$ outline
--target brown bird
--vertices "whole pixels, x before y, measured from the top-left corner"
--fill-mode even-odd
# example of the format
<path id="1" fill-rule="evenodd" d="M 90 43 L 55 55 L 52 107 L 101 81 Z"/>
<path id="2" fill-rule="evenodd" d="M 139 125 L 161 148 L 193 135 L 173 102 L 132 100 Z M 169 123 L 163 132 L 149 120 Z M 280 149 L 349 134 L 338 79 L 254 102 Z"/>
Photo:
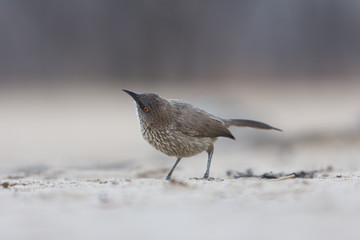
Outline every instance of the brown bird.
<path id="1" fill-rule="evenodd" d="M 228 130 L 228 126 L 248 127 L 263 129 L 270 129 L 283 131 L 264 123 L 256 121 L 243 119 L 224 119 L 210 114 L 205 111 L 195 107 L 188 103 L 178 100 L 167 100 L 153 93 L 144 93 L 140 94 L 127 90 L 123 89 L 123 91 L 129 94 L 135 101 L 137 105 L 137 112 L 141 128 L 141 132 L 145 140 L 158 150 L 170 156 L 176 156 L 176 161 L 166 176 L 166 180 L 170 180 L 173 172 L 177 165 L 183 157 L 190 157 L 207 150 L 208 156 L 207 169 L 202 179 L 208 179 L 214 147 L 213 143 L 216 141 L 217 137 L 225 137 L 235 139 L 231 132 Z"/>

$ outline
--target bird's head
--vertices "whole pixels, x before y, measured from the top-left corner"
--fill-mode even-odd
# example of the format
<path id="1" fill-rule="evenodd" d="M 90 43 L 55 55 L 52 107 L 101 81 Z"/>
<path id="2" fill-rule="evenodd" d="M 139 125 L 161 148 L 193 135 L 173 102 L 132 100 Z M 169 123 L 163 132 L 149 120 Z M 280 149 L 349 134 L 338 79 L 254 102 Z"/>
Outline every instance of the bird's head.
<path id="1" fill-rule="evenodd" d="M 129 90 L 123 89 L 123 91 L 130 95 L 135 101 L 137 105 L 137 110 L 138 116 L 141 122 L 150 126 L 157 126 L 166 124 L 171 122 L 172 118 L 172 107 L 170 103 L 166 99 L 162 98 L 156 94 L 152 93 L 145 93 L 139 94 Z"/>

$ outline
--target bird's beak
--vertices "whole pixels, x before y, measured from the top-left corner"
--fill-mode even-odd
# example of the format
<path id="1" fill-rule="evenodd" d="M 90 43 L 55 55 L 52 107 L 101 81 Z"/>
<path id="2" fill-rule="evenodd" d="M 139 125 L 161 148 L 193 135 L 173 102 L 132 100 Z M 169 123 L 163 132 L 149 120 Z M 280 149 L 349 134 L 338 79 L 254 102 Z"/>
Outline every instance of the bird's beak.
<path id="1" fill-rule="evenodd" d="M 140 104 L 139 95 L 136 93 L 129 90 L 123 89 L 122 90 L 128 94 L 134 99 L 137 104 Z"/>

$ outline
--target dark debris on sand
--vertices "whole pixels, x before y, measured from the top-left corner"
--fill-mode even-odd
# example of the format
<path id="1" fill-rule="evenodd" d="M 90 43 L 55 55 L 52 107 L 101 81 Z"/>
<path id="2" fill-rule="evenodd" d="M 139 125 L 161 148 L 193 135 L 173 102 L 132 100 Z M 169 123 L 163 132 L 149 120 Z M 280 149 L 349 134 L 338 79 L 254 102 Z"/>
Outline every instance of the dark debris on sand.
<path id="1" fill-rule="evenodd" d="M 253 173 L 252 169 L 247 169 L 246 172 L 232 171 L 231 170 L 227 171 L 227 175 L 228 177 L 236 179 L 241 178 L 253 178 L 270 179 L 274 179 L 301 178 L 313 178 L 318 174 L 332 171 L 332 167 L 330 165 L 328 168 L 319 170 L 303 171 L 294 172 L 290 173 L 281 173 L 267 172 L 263 174 L 259 175 Z"/>

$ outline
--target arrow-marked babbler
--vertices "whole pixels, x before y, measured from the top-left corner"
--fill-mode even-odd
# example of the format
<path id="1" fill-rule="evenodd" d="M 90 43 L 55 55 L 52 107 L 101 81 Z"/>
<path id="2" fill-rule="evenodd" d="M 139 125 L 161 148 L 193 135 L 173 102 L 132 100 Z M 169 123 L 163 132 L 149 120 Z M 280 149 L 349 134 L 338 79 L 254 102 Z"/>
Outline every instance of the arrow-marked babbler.
<path id="1" fill-rule="evenodd" d="M 138 94 L 128 90 L 122 89 L 134 99 L 137 105 L 137 112 L 140 123 L 142 136 L 154 147 L 169 156 L 176 156 L 176 161 L 166 176 L 166 180 L 170 180 L 173 172 L 182 157 L 190 157 L 204 151 L 208 152 L 208 159 L 206 171 L 203 177 L 205 179 L 209 179 L 209 173 L 214 147 L 213 143 L 216 141 L 217 137 L 225 137 L 235 139 L 231 132 L 228 130 L 228 126 L 248 127 L 263 129 L 270 129 L 283 131 L 264 123 L 256 121 L 243 119 L 224 119 L 210 114 L 205 111 L 195 107 L 190 104 L 180 100 L 167 100 L 153 93 L 146 93 Z"/>

